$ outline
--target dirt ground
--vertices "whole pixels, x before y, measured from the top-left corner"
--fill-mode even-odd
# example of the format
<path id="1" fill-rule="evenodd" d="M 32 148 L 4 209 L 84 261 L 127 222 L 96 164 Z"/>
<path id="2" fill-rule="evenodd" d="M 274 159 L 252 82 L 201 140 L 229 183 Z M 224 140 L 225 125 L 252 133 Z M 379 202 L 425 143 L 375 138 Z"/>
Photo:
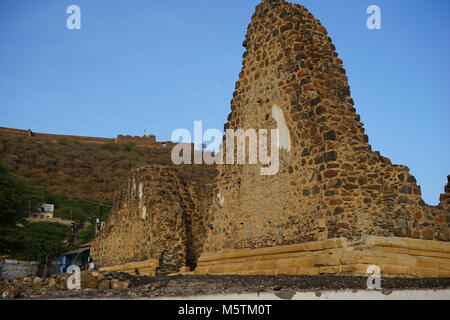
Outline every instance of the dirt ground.
<path id="1" fill-rule="evenodd" d="M 59 289 L 42 288 L 38 289 L 22 289 L 16 299 L 72 299 L 121 298 L 126 299 L 132 298 L 185 297 L 195 295 L 261 293 L 265 292 L 274 293 L 281 297 L 283 292 L 290 291 L 309 291 L 342 290 L 346 289 L 357 290 L 367 289 L 367 278 L 363 277 L 333 276 L 326 275 L 320 276 L 197 276 L 193 275 L 183 276 L 171 276 L 141 277 L 115 273 L 114 276 L 131 282 L 129 288 L 122 290 L 112 290 L 84 289 L 72 291 Z M 382 278 L 381 283 L 383 293 L 388 294 L 394 290 L 405 289 L 450 289 L 450 278 L 430 279 L 388 278 Z"/>

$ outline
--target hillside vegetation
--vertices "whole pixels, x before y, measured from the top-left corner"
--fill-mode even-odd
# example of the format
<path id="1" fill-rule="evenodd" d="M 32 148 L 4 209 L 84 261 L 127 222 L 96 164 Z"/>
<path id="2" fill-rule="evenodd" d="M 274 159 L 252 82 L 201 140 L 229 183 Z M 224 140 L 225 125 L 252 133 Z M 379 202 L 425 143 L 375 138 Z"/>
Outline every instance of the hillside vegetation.
<path id="1" fill-rule="evenodd" d="M 33 260 L 43 260 L 47 255 L 55 257 L 67 250 L 73 248 L 75 244 L 71 240 L 71 227 L 57 223 L 47 222 L 41 222 L 31 223 L 24 219 L 24 214 L 31 206 L 35 209 L 39 200 L 39 193 L 35 192 L 34 188 L 12 177 L 4 166 L 0 164 L 0 255 L 7 255 L 16 259 Z"/>
<path id="2" fill-rule="evenodd" d="M 169 149 L 140 147 L 130 143 L 119 144 L 113 143 L 98 144 L 92 143 L 85 143 L 68 139 L 60 139 L 55 142 L 30 138 L 0 135 L 0 160 L 7 165 L 13 176 L 24 181 L 33 186 L 38 186 L 62 197 L 77 198 L 93 198 L 97 200 L 112 199 L 113 193 L 120 184 L 121 178 L 128 173 L 130 169 L 148 165 L 172 165 Z M 194 181 L 206 183 L 212 182 L 216 171 L 212 166 L 192 165 L 178 166 L 180 175 L 188 181 Z"/>

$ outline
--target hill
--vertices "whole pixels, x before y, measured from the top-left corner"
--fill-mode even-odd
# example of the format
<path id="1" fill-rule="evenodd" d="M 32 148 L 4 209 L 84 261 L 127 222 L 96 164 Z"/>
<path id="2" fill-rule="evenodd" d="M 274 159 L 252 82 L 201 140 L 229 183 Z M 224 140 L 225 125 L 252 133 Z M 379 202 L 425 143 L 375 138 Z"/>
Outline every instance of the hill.
<path id="1" fill-rule="evenodd" d="M 170 154 L 170 148 L 138 146 L 133 142 L 117 143 L 113 142 L 97 143 L 83 142 L 77 139 L 72 139 L 68 136 L 54 140 L 19 136 L 0 133 L 0 161 L 6 164 L 14 177 L 24 181 L 33 186 L 38 186 L 62 197 L 77 198 L 92 198 L 98 200 L 112 199 L 113 193 L 119 185 L 122 177 L 131 169 L 148 165 L 172 165 Z M 189 181 L 194 181 L 202 183 L 212 183 L 215 175 L 215 167 L 200 165 L 190 165 L 188 166 L 178 166 L 180 176 Z"/>

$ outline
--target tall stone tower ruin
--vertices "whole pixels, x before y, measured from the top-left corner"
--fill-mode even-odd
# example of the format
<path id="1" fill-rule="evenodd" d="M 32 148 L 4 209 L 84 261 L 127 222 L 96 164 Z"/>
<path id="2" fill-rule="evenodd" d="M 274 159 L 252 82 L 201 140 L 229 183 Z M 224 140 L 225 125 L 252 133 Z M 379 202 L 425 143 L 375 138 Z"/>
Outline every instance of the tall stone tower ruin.
<path id="1" fill-rule="evenodd" d="M 369 264 L 381 265 L 383 272 L 390 274 L 437 276 L 450 275 L 450 263 L 448 186 L 439 206 L 427 206 L 422 199 L 420 188 L 406 166 L 392 164 L 389 159 L 372 150 L 352 98 L 345 69 L 325 28 L 303 6 L 279 0 L 264 0 L 257 8 L 248 27 L 247 35 L 243 44 L 246 49 L 243 59 L 243 65 L 231 103 L 231 111 L 224 129 L 265 129 L 278 128 L 281 134 L 280 165 L 278 174 L 265 176 L 260 174 L 261 165 L 221 165 L 212 218 L 196 272 L 200 274 L 238 273 L 243 274 L 365 273 Z"/>

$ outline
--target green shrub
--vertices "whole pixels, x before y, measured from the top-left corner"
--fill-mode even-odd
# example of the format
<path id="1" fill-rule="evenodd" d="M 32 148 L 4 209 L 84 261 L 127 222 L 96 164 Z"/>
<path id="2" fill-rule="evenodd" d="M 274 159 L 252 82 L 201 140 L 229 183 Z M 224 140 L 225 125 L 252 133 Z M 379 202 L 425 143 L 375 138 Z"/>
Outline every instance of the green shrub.
<path id="1" fill-rule="evenodd" d="M 26 223 L 21 227 L 16 230 L 16 241 L 20 243 L 20 247 L 17 251 L 13 252 L 15 258 L 22 260 L 26 260 L 43 261 L 47 255 L 51 257 L 56 257 L 68 250 L 72 248 L 69 244 L 71 236 L 71 227 L 62 224 L 51 222 L 35 222 L 33 223 Z"/>

